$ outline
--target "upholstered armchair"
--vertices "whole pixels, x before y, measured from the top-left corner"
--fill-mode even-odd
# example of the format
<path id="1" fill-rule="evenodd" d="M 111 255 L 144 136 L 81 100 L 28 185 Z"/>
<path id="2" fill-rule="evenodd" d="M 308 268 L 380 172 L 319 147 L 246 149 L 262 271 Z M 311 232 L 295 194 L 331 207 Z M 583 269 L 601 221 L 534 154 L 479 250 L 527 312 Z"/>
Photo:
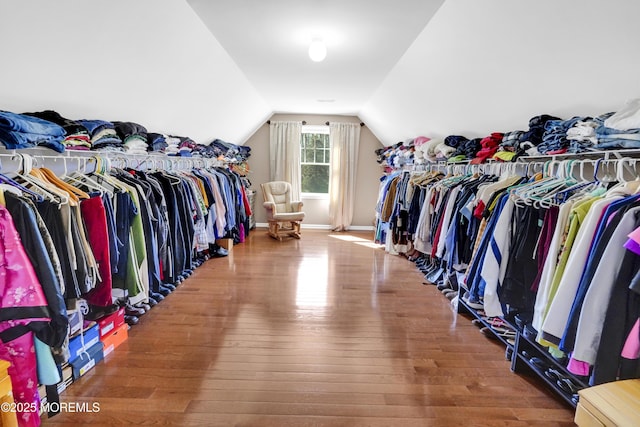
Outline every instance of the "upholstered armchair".
<path id="1" fill-rule="evenodd" d="M 300 239 L 300 223 L 305 218 L 305 213 L 301 211 L 304 202 L 291 200 L 291 184 L 284 181 L 274 181 L 261 184 L 264 198 L 263 206 L 265 207 L 269 226 L 268 234 L 272 237 L 278 240 L 282 241 L 282 234 L 288 235 L 295 238 Z"/>

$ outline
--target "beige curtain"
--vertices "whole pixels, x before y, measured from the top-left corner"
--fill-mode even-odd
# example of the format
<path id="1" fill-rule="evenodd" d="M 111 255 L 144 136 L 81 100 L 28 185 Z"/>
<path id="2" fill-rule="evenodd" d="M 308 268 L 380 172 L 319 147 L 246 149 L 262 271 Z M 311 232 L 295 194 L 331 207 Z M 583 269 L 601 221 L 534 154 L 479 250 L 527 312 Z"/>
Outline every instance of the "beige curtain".
<path id="1" fill-rule="evenodd" d="M 300 149 L 302 122 L 284 121 L 271 121 L 270 128 L 270 181 L 285 181 L 290 183 L 292 187 L 292 200 L 300 201 L 301 195 Z"/>
<path id="2" fill-rule="evenodd" d="M 331 170 L 329 194 L 330 204 L 329 208 L 332 231 L 343 231 L 348 229 L 352 222 L 355 198 L 355 191 L 359 142 L 360 138 L 360 125 L 356 123 L 330 123 L 331 160 Z"/>

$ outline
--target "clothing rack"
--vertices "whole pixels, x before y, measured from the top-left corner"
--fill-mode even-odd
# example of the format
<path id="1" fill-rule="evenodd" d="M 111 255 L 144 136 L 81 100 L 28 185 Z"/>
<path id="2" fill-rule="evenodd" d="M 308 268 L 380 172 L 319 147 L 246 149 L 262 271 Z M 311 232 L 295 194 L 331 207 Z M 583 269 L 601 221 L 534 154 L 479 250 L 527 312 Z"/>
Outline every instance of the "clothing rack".
<path id="1" fill-rule="evenodd" d="M 231 239 L 235 245 L 248 237 L 250 211 L 245 187 L 237 174 L 217 159 L 194 157 L 173 157 L 160 154 L 130 155 L 118 152 L 66 152 L 54 155 L 49 149 L 0 150 L 0 169 L 3 187 L 2 216 L 3 242 L 11 242 L 11 246 L 3 244 L 2 254 L 6 267 L 19 272 L 6 275 L 5 295 L 30 295 L 15 305 L 8 296 L 2 308 L 12 307 L 5 320 L 17 322 L 3 331 L 2 339 L 13 370 L 19 374 L 12 377 L 14 390 L 26 390 L 15 397 L 24 407 L 37 408 L 38 382 L 42 383 L 41 394 L 46 390 L 48 403 L 57 402 L 57 393 L 90 369 L 127 337 L 127 325 L 137 325 L 138 318 L 161 301 L 210 257 L 226 256 L 229 252 L 216 243 L 220 239 Z M 34 348 L 34 332 L 42 342 L 37 365 L 34 357 L 23 357 L 24 348 Z M 38 412 L 18 409 L 21 418 L 29 421 Z M 99 322 L 86 329 L 83 319 Z M 100 321 L 112 328 L 106 330 Z M 46 320 L 41 314 L 46 307 Z M 138 169 L 124 171 L 120 168 Z"/>
<path id="2" fill-rule="evenodd" d="M 50 150 L 37 149 L 7 150 L 0 150 L 0 172 L 7 173 L 17 173 L 23 170 L 24 158 L 30 158 L 34 166 L 48 168 L 58 174 L 63 175 L 71 171 L 79 171 L 85 173 L 94 172 L 99 165 L 104 166 L 108 171 L 111 167 L 128 168 L 139 170 L 162 169 L 170 171 L 185 171 L 199 168 L 206 169 L 213 167 L 221 167 L 228 164 L 217 159 L 211 158 L 171 156 L 158 153 L 142 155 L 138 154 L 129 154 L 117 152 L 91 152 L 67 150 L 63 153 L 52 155 Z"/>
<path id="3" fill-rule="evenodd" d="M 445 161 L 416 164 L 403 166 L 402 170 L 408 170 L 414 172 L 429 172 L 438 171 L 449 175 L 466 174 L 485 174 L 502 175 L 506 173 L 513 173 L 523 176 L 530 176 L 538 172 L 542 172 L 546 175 L 558 176 L 558 174 L 570 175 L 575 179 L 583 181 L 592 179 L 599 182 L 627 181 L 640 179 L 640 149 L 620 150 L 597 151 L 574 154 L 563 154 L 548 156 L 534 156 L 520 157 L 514 162 L 506 162 L 490 161 L 479 164 L 472 164 L 468 161 L 451 163 Z"/>
<path id="4" fill-rule="evenodd" d="M 384 179 L 388 181 L 397 180 L 397 194 L 403 194 L 407 185 L 405 172 L 414 175 L 438 171 L 448 175 L 439 179 L 426 182 L 432 189 L 437 187 L 444 188 L 455 182 L 447 179 L 451 176 L 465 178 L 472 174 L 493 175 L 506 182 L 513 174 L 529 178 L 541 173 L 540 187 L 555 198 L 545 197 L 546 193 L 529 191 L 538 181 L 524 180 L 504 195 L 522 212 L 527 209 L 549 208 L 563 203 L 567 192 L 587 190 L 613 191 L 632 197 L 640 182 L 640 150 L 613 150 L 608 151 L 548 156 L 524 157 L 513 163 L 491 162 L 481 164 L 436 162 L 404 166 L 400 177 L 397 170 Z M 424 273 L 426 282 L 435 284 L 444 291 L 453 291 L 446 294 L 452 299 L 455 295 L 457 311 L 468 313 L 475 318 L 474 323 L 482 326 L 505 344 L 507 357 L 511 362 L 511 369 L 515 372 L 531 370 L 553 389 L 563 399 L 570 405 L 575 407 L 577 402 L 576 390 L 589 386 L 589 375 L 579 376 L 563 362 L 550 355 L 547 349 L 538 343 L 536 334 L 525 327 L 532 322 L 524 318 L 513 317 L 506 311 L 504 316 L 496 314 L 495 300 L 486 306 L 471 297 L 472 286 L 479 281 L 466 282 L 476 254 L 462 262 L 456 249 L 448 251 L 446 245 L 442 249 L 434 243 L 433 247 L 421 245 L 420 270 Z M 406 252 L 403 248 L 411 248 L 403 238 L 402 227 L 418 217 L 409 212 L 409 205 L 420 199 L 415 190 L 401 202 L 398 198 L 393 206 L 404 205 L 405 217 L 400 213 L 393 214 L 386 223 L 390 228 L 386 229 L 382 225 L 387 238 L 393 234 L 394 240 L 384 239 L 389 253 Z M 480 246 L 477 253 L 498 253 L 500 258 L 507 256 L 505 252 L 500 253 L 500 243 L 505 235 L 491 231 L 491 251 Z M 462 212 L 455 204 L 448 207 L 436 204 L 434 212 Z M 428 212 L 425 216 L 436 215 L 426 229 L 431 233 L 436 233 L 433 224 L 439 224 L 441 220 L 437 215 Z M 533 234 L 519 233 L 505 239 L 526 239 Z M 483 261 L 479 261 L 480 268 L 471 273 L 474 278 L 481 277 Z M 512 271 L 526 271 L 519 261 L 513 263 Z M 551 259 L 559 255 L 565 242 L 559 242 Z M 578 267 L 580 254 L 573 259 L 569 258 L 564 261 Z M 379 211 L 382 218 L 385 214 L 386 202 L 382 198 Z M 504 222 L 495 221 L 495 230 L 505 230 Z M 390 227 L 396 220 L 393 215 L 400 219 L 396 231 Z M 428 193 L 424 200 L 433 200 L 433 193 Z M 547 290 L 551 285 L 550 276 L 547 276 Z M 419 230 L 415 229 L 409 234 L 420 235 Z M 446 227 L 439 236 L 447 235 Z M 493 277 L 489 267 L 487 277 Z M 627 284 L 624 279 L 615 283 Z M 426 234 L 420 237 L 424 243 Z M 571 281 L 571 269 L 567 275 Z M 580 267 L 586 270 L 586 263 Z M 465 276 L 465 282 L 458 280 Z M 444 213 L 442 218 L 449 218 Z M 488 295 L 495 295 L 494 290 Z M 624 184 L 612 186 L 613 183 Z M 552 335 L 559 338 L 563 335 Z M 630 229 L 620 235 L 625 235 Z M 554 330 L 548 333 L 558 333 Z M 426 186 L 421 189 L 427 191 Z"/>

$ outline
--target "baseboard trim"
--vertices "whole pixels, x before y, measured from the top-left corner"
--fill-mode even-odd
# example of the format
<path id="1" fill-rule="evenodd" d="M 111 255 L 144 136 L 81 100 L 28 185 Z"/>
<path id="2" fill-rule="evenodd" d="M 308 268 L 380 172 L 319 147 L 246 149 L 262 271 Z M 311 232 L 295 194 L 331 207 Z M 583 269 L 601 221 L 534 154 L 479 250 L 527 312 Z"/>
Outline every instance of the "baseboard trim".
<path id="1" fill-rule="evenodd" d="M 322 224 L 308 224 L 302 223 L 301 226 L 302 229 L 323 230 L 331 231 L 330 225 Z M 372 231 L 376 229 L 372 226 L 350 226 L 348 231 Z M 256 228 L 268 228 L 268 223 L 256 223 Z"/>
<path id="2" fill-rule="evenodd" d="M 375 227 L 371 226 L 350 226 L 349 229 L 349 231 L 374 231 L 375 229 Z"/>
<path id="3" fill-rule="evenodd" d="M 330 231 L 331 229 L 329 225 L 323 224 L 306 224 L 302 223 L 301 226 L 302 229 L 322 230 L 325 230 Z"/>

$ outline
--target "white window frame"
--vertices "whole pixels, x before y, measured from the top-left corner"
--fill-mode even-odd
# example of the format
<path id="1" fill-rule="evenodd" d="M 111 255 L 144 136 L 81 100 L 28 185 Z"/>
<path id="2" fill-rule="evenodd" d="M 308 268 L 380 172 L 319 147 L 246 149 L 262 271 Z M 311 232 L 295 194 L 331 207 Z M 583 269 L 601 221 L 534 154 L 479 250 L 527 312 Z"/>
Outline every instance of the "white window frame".
<path id="1" fill-rule="evenodd" d="M 330 133 L 329 126 L 325 125 L 303 125 L 301 132 L 302 134 L 309 133 L 320 134 L 324 134 L 329 135 Z M 301 194 L 302 198 L 307 199 L 316 199 L 321 200 L 330 198 L 328 193 L 309 193 L 303 192 Z M 312 163 L 307 163 L 302 161 L 302 146 L 300 146 L 301 154 L 301 167 L 302 163 L 309 164 L 314 164 Z M 329 168 L 331 173 L 331 165 L 329 161 Z M 329 155 L 331 149 L 329 143 Z M 319 164 L 324 165 L 327 163 L 316 163 Z"/>

